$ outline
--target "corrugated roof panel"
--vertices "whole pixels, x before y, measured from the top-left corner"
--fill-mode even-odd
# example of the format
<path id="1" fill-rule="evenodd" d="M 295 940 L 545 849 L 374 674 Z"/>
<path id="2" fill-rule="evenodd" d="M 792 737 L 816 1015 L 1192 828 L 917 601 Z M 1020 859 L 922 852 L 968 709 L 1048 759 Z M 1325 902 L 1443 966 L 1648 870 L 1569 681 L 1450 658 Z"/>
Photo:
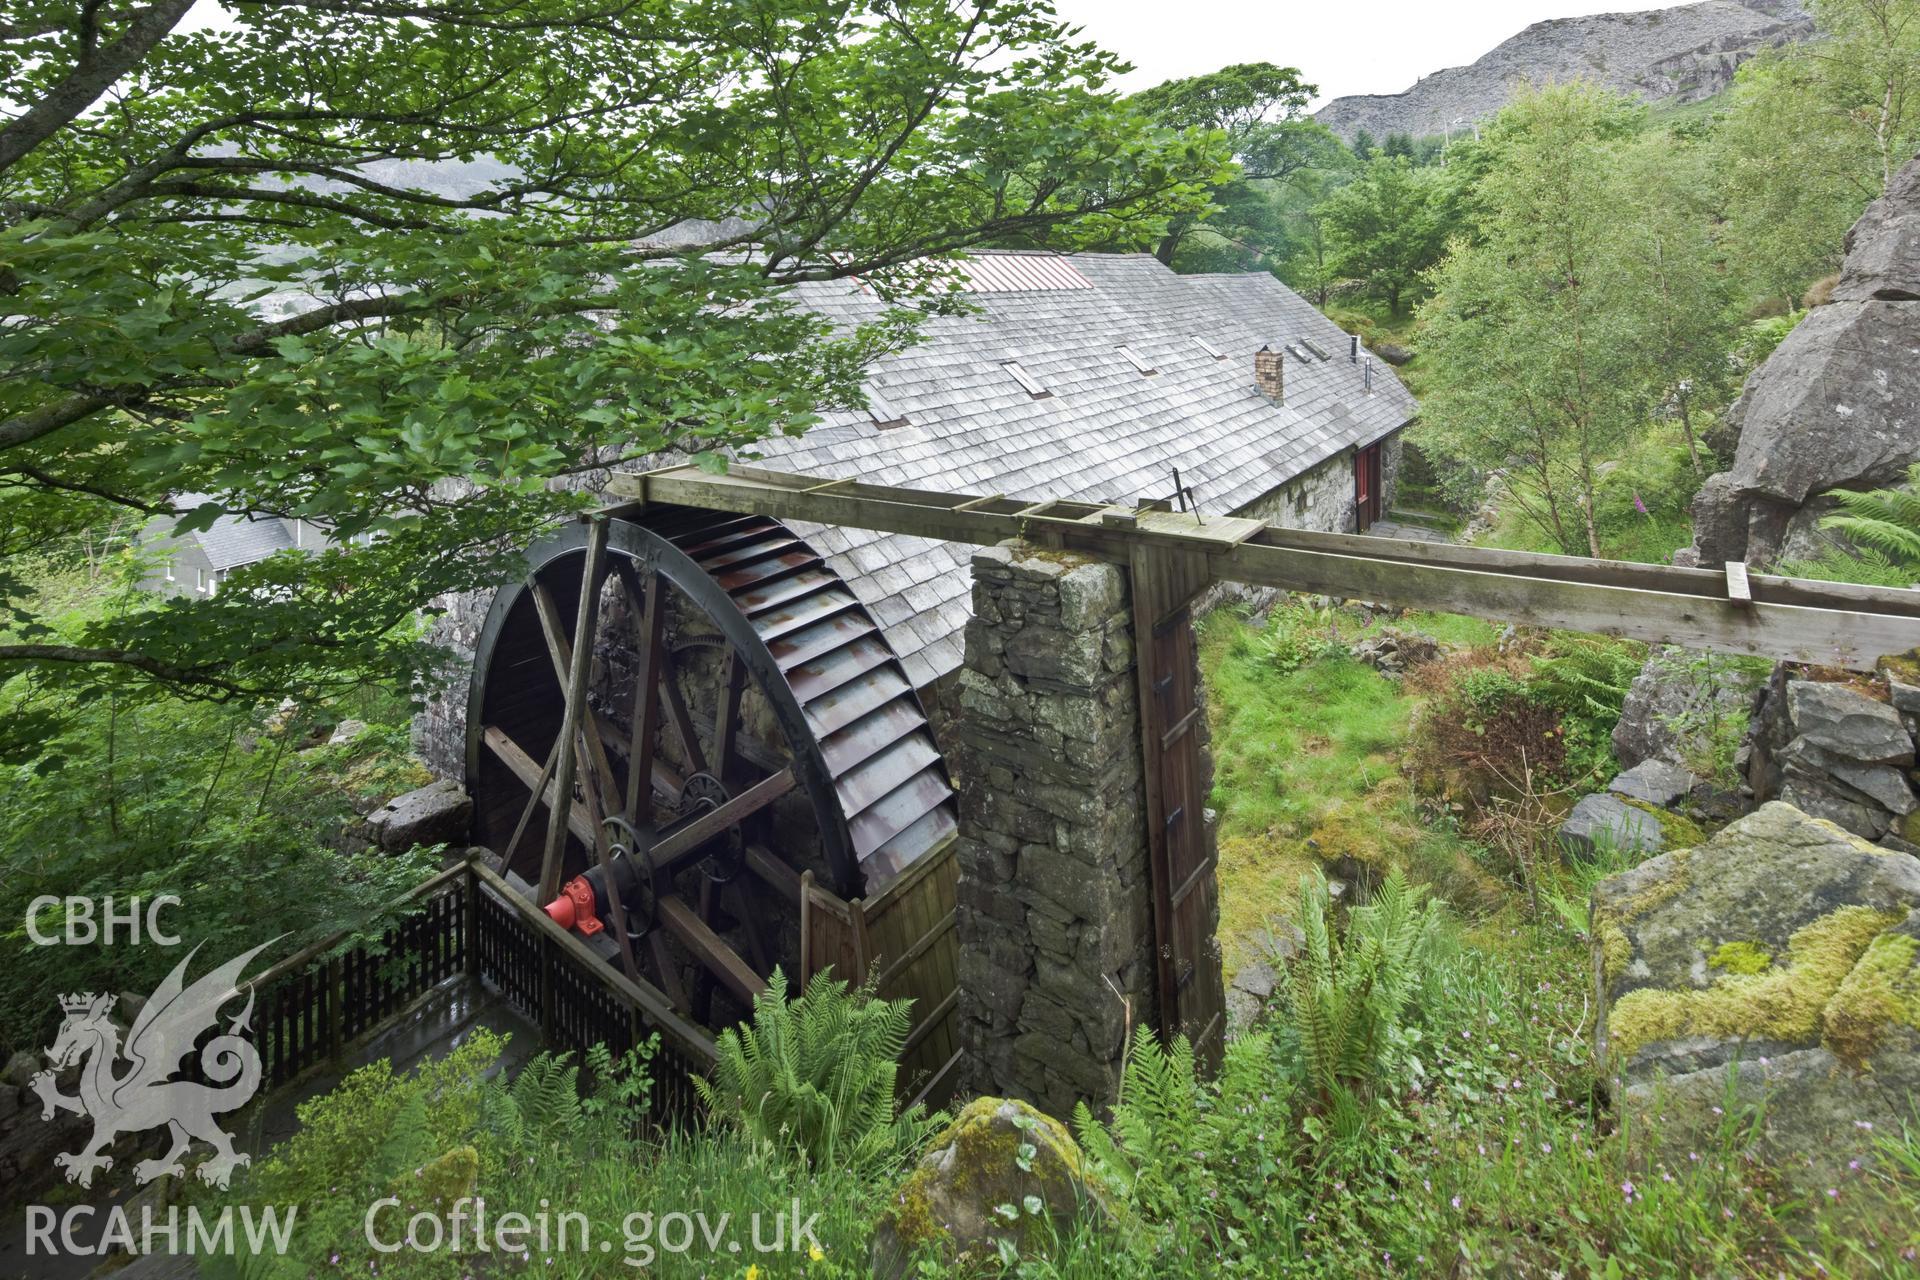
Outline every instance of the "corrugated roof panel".
<path id="1" fill-rule="evenodd" d="M 982 252 L 970 256 L 959 263 L 967 291 L 977 293 L 1076 290 L 1092 290 L 1095 286 L 1063 256 L 1049 253 L 1015 252 Z"/>

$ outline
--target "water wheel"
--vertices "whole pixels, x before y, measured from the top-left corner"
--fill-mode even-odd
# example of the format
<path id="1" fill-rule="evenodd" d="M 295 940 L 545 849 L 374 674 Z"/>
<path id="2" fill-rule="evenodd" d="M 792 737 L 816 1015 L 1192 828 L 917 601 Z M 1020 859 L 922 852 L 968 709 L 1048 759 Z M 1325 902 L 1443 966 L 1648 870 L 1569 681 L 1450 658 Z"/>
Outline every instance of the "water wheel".
<path id="1" fill-rule="evenodd" d="M 928 853 L 947 845 L 957 826 L 952 785 L 918 697 L 868 609 L 805 541 L 776 520 L 657 505 L 600 514 L 566 527 L 528 552 L 528 577 L 497 592 L 480 635 L 468 705 L 467 780 L 475 801 L 474 840 L 502 854 L 553 917 L 696 1018 L 718 1026 L 739 1017 L 777 963 L 794 973 L 804 876 L 849 900 L 878 893 Z"/>

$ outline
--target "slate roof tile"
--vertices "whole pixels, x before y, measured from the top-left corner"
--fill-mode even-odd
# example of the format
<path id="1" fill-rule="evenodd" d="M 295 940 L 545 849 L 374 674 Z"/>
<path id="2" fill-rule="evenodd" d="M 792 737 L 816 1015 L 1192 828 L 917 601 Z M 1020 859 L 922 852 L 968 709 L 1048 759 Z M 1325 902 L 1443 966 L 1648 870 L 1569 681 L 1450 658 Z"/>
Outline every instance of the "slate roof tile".
<path id="1" fill-rule="evenodd" d="M 866 413 L 836 412 L 804 436 L 767 440 L 755 448 L 766 466 L 893 485 L 1014 497 L 1128 501 L 1168 494 L 1175 465 L 1207 511 L 1237 511 L 1332 456 L 1406 426 L 1417 410 L 1414 400 L 1383 362 L 1375 362 L 1371 394 L 1340 328 L 1269 274 L 1177 276 L 1149 255 L 1075 254 L 1063 260 L 1092 287 L 1002 290 L 999 284 L 1033 277 L 987 273 L 997 286 L 973 296 L 979 314 L 930 318 L 924 342 L 881 361 L 870 372 L 870 387 L 909 422 L 879 431 Z M 875 611 L 916 685 L 958 666 L 969 605 L 969 549 L 910 537 L 799 526 Z M 883 304 L 851 282 L 813 282 L 796 287 L 795 300 L 847 326 L 877 316 Z M 1252 384 L 1252 353 L 1311 341 L 1332 358 L 1283 356 L 1284 404 L 1269 402 Z M 1052 393 L 1036 400 L 999 363 L 1014 357 Z M 1127 344 L 1158 371 L 1144 377 L 1116 350 Z M 1191 341 L 1197 335 L 1226 356 L 1216 361 Z"/>

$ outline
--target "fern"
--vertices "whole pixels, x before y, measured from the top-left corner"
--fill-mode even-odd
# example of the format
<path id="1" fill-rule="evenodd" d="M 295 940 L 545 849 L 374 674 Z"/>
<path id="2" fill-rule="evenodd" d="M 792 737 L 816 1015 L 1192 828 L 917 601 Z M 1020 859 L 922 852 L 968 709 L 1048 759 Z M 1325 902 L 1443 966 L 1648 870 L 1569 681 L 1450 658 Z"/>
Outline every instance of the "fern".
<path id="1" fill-rule="evenodd" d="M 1217 1078 L 1203 1081 L 1190 1042 L 1182 1036 L 1165 1048 L 1151 1035 L 1136 1040 L 1129 1050 L 1120 1093 L 1108 1122 L 1101 1124 L 1083 1101 L 1075 1107 L 1074 1125 L 1089 1171 L 1145 1220 L 1208 1242 L 1235 1225 L 1248 1226 L 1271 1206 L 1252 1206 L 1218 1193 L 1224 1183 L 1221 1172 L 1276 1160 L 1291 1128 L 1285 1119 L 1289 1092 L 1275 1077 L 1272 1042 L 1264 1034 L 1250 1033 L 1229 1043 Z"/>
<path id="2" fill-rule="evenodd" d="M 1350 911 L 1346 936 L 1337 939 L 1329 921 L 1330 898 L 1324 877 L 1303 878 L 1299 922 L 1304 939 L 1284 987 L 1300 1074 L 1321 1113 L 1340 1121 L 1357 1117 L 1356 1104 L 1392 1076 L 1405 1011 L 1421 984 L 1432 957 L 1439 921 L 1439 904 L 1408 883 L 1397 867 L 1385 878 L 1370 904 Z"/>
<path id="3" fill-rule="evenodd" d="M 717 1060 L 712 1079 L 694 1079 L 695 1089 L 719 1121 L 735 1125 L 752 1138 L 799 1151 L 815 1166 L 830 1164 L 879 1171 L 894 1165 L 921 1145 L 938 1121 L 918 1107 L 897 1111 L 895 1097 L 897 1062 L 910 1028 L 909 1002 L 876 1000 L 870 986 L 853 989 L 824 972 L 814 977 L 800 998 L 789 1001 L 786 976 L 777 968 L 766 991 L 755 998 L 752 1023 L 724 1031 L 716 1042 Z"/>
<path id="4" fill-rule="evenodd" d="M 1843 534 L 1854 546 L 1846 551 L 1831 551 L 1812 563 L 1791 566 L 1794 571 L 1846 581 L 1862 581 L 1874 585 L 1906 586 L 1920 576 L 1920 462 L 1907 471 L 1906 487 L 1866 491 L 1833 490 L 1830 495 L 1839 503 L 1841 511 L 1822 520 L 1822 527 Z"/>

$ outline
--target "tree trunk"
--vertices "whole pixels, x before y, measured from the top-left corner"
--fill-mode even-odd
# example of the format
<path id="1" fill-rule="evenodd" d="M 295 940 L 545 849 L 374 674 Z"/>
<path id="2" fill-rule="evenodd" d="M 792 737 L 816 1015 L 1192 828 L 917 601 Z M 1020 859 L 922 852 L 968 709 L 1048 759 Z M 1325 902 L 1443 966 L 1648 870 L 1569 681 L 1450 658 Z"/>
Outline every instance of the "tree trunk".
<path id="1" fill-rule="evenodd" d="M 1689 398 L 1687 392 L 1680 392 L 1679 397 L 1679 404 L 1684 433 L 1693 471 L 1697 478 L 1703 474 L 1703 468 L 1696 436 L 1691 424 Z"/>

